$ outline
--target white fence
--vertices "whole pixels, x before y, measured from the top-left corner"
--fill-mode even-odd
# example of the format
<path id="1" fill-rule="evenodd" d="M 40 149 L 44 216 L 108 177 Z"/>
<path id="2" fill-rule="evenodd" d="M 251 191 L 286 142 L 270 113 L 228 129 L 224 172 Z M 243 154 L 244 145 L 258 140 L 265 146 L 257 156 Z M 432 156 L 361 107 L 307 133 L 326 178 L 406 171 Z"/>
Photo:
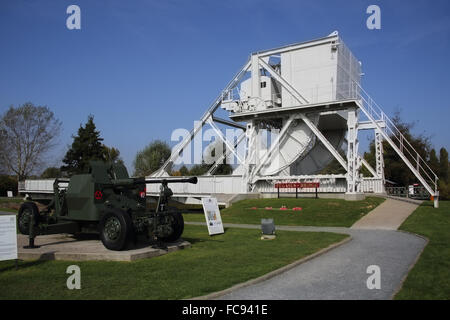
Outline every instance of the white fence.
<path id="1" fill-rule="evenodd" d="M 24 182 L 20 182 L 19 185 L 19 192 L 34 193 L 53 193 L 53 186 L 55 179 L 45 179 L 41 180 L 25 180 Z"/>
<path id="2" fill-rule="evenodd" d="M 169 184 L 169 186 L 176 195 L 191 194 L 233 194 L 245 192 L 242 181 L 242 176 L 199 176 L 197 184 L 183 183 L 177 183 Z M 42 194 L 53 193 L 53 186 L 55 179 L 42 179 L 38 180 L 26 180 L 19 183 L 19 193 L 27 194 L 40 193 Z M 160 184 L 146 184 L 147 195 L 153 195 L 159 193 Z M 66 188 L 68 184 L 63 182 L 59 187 Z M 149 179 L 162 179 L 160 178 L 146 177 Z"/>
<path id="3" fill-rule="evenodd" d="M 383 183 L 382 179 L 378 178 L 363 178 L 362 185 L 362 192 L 367 193 L 383 193 L 385 192 Z"/>
<path id="4" fill-rule="evenodd" d="M 169 185 L 175 195 L 191 195 L 214 194 L 231 194 L 246 193 L 244 184 L 242 180 L 242 176 L 198 176 L 198 184 L 182 183 L 174 183 Z M 302 179 L 301 182 L 319 182 L 321 186 L 317 189 L 319 193 L 346 193 L 346 181 L 344 176 L 340 177 L 323 177 L 317 177 L 313 179 Z M 19 183 L 19 193 L 27 194 L 40 193 L 44 194 L 53 193 L 53 187 L 54 179 L 44 179 L 40 180 L 27 180 Z M 362 191 L 365 193 L 384 193 L 384 187 L 381 179 L 375 178 L 364 178 L 362 181 Z M 300 180 L 292 178 L 287 179 L 268 181 L 259 181 L 254 192 L 268 193 L 277 192 L 274 186 L 274 182 L 296 182 Z M 146 184 L 147 195 L 154 195 L 159 193 L 160 184 Z M 301 192 L 315 192 L 315 189 L 302 189 Z M 68 183 L 64 182 L 60 184 L 60 188 L 67 188 Z M 147 179 L 161 179 L 159 178 L 147 177 Z"/>
<path id="5" fill-rule="evenodd" d="M 233 194 L 245 192 L 245 187 L 242 181 L 242 176 L 198 176 L 198 184 L 182 183 L 174 183 L 169 185 L 175 195 L 210 194 Z M 160 184 L 147 184 L 147 194 L 154 194 L 159 193 Z M 146 179 L 162 179 L 160 178 L 155 178 L 149 177 Z"/>

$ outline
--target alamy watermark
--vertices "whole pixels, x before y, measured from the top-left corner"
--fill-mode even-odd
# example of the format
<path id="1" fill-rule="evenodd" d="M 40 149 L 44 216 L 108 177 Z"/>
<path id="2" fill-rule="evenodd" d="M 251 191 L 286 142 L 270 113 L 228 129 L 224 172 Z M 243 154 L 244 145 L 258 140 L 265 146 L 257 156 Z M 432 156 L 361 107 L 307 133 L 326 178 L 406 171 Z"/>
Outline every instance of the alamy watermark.
<path id="1" fill-rule="evenodd" d="M 369 290 L 377 289 L 381 289 L 381 270 L 379 266 L 377 265 L 371 265 L 367 267 L 366 272 L 368 274 L 372 274 L 367 278 L 366 282 L 366 285 Z"/>
<path id="2" fill-rule="evenodd" d="M 81 28 L 81 10 L 79 6 L 77 5 L 69 5 L 66 10 L 66 13 L 71 15 L 67 17 L 66 22 L 66 27 L 70 30 L 75 30 L 73 29 L 80 30 Z"/>
<path id="3" fill-rule="evenodd" d="M 77 289 L 81 289 L 81 270 L 79 266 L 75 265 L 71 265 L 66 269 L 66 273 L 71 275 L 67 278 L 66 285 L 69 290 Z"/>
<path id="4" fill-rule="evenodd" d="M 366 19 L 366 25 L 369 30 L 377 29 L 381 29 L 381 10 L 379 6 L 377 5 L 371 5 L 367 7 L 366 12 L 366 13 L 371 15 Z"/>
<path id="5" fill-rule="evenodd" d="M 238 144 L 240 136 L 248 134 L 241 129 L 235 128 L 227 128 L 224 132 L 216 127 L 207 128 L 203 127 L 201 121 L 194 121 L 195 136 L 191 138 L 189 143 L 185 142 L 193 133 L 185 128 L 179 128 L 172 131 L 171 137 L 171 141 L 176 143 L 172 149 L 172 155 L 176 156 L 174 160 L 174 165 L 204 164 L 213 164 L 226 154 L 222 161 L 227 164 L 233 165 L 242 163 L 245 158 L 248 164 L 255 164 L 270 150 L 274 155 L 279 151 L 280 143 L 277 138 L 281 130 L 274 128 L 269 130 L 263 129 L 258 130 L 253 136 L 247 136 L 247 138 L 252 139 L 252 143 L 255 147 L 255 154 L 248 154 L 249 150 L 245 140 Z M 274 157 L 273 161 L 277 161 L 278 157 Z"/>

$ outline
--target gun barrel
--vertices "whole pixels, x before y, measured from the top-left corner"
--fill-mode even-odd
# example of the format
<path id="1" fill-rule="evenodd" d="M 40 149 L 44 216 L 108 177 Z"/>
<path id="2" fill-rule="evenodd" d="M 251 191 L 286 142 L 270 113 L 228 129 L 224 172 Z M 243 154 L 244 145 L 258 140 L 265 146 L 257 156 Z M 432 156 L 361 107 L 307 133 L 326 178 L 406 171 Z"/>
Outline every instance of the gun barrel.
<path id="1" fill-rule="evenodd" d="M 145 182 L 150 184 L 151 183 L 162 183 L 164 182 L 169 184 L 170 183 L 188 183 L 197 184 L 198 180 L 197 177 L 192 177 L 190 178 L 173 178 L 155 179 L 145 179 Z"/>

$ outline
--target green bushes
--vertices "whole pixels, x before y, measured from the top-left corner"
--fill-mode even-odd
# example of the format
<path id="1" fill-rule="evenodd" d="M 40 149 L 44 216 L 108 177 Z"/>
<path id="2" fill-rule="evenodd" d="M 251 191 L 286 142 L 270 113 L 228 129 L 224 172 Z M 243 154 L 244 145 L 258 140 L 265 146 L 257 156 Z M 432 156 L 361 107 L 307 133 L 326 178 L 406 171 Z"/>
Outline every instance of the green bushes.
<path id="1" fill-rule="evenodd" d="M 13 195 L 17 195 L 18 185 L 17 181 L 15 178 L 5 175 L 0 175 L 0 197 L 6 197 L 7 195 L 7 191 L 13 191 Z"/>
<path id="2" fill-rule="evenodd" d="M 450 200 L 450 185 L 449 183 L 445 183 L 445 181 L 441 180 L 438 181 L 439 199 L 444 200 Z"/>

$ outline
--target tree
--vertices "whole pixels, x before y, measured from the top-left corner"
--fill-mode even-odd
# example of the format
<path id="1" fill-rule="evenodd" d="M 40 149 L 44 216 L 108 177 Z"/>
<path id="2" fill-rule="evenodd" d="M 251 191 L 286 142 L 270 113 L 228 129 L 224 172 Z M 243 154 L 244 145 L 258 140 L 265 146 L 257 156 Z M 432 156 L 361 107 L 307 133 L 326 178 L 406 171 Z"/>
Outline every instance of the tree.
<path id="1" fill-rule="evenodd" d="M 41 168 L 47 153 L 55 146 L 55 142 L 60 132 L 61 126 L 61 122 L 55 118 L 54 114 L 47 106 L 36 106 L 29 102 L 17 108 L 11 106 L 2 116 L 0 120 L 0 166 L 10 173 L 17 175 L 18 180 L 23 180 L 33 172 Z"/>
<path id="2" fill-rule="evenodd" d="M 53 178 L 57 178 L 61 177 L 61 172 L 60 168 L 54 167 L 50 167 L 46 169 L 45 169 L 41 175 L 40 178 L 46 179 Z"/>
<path id="3" fill-rule="evenodd" d="M 8 196 L 7 195 L 7 191 L 13 191 L 13 194 L 16 195 L 18 190 L 18 184 L 16 179 L 7 175 L 0 175 L 0 197 Z"/>
<path id="4" fill-rule="evenodd" d="M 435 173 L 438 175 L 439 179 L 438 183 L 439 185 L 439 195 L 440 199 L 442 199 L 446 200 L 450 199 L 450 195 L 449 172 L 449 164 L 448 153 L 446 149 L 441 147 L 440 152 L 439 167 L 437 172 Z"/>
<path id="5" fill-rule="evenodd" d="M 172 176 L 188 176 L 189 174 L 189 169 L 185 166 L 183 164 L 183 166 L 179 168 L 179 170 L 174 171 L 172 170 L 173 171 L 169 174 Z"/>
<path id="6" fill-rule="evenodd" d="M 437 174 L 439 175 L 440 179 L 441 179 L 446 183 L 450 182 L 449 181 L 449 162 L 448 153 L 446 149 L 441 147 L 440 152 L 439 169 Z"/>
<path id="7" fill-rule="evenodd" d="M 117 149 L 113 147 L 111 147 L 111 148 L 105 145 L 103 145 L 104 151 L 104 156 L 106 161 L 111 162 L 117 162 L 123 164 L 125 164 L 120 156 L 120 151 Z"/>
<path id="8" fill-rule="evenodd" d="M 88 120 L 84 127 L 80 125 L 77 136 L 72 136 L 74 140 L 70 148 L 67 152 L 63 160 L 64 165 L 60 169 L 64 171 L 68 171 L 69 175 L 87 172 L 89 165 L 89 161 L 94 160 L 106 160 L 106 151 L 102 142 L 103 140 L 100 136 L 100 132 L 96 130 L 96 126 L 94 122 L 94 117 L 89 114 Z"/>
<path id="9" fill-rule="evenodd" d="M 0 162 L 0 175 L 5 174 L 6 174 L 7 171 L 3 164 Z M 2 149 L 0 149 L 0 154 L 3 152 Z M 1 148 L 1 143 L 0 142 L 0 146 Z"/>
<path id="10" fill-rule="evenodd" d="M 229 164 L 225 163 L 221 163 L 213 174 L 214 175 L 228 175 L 232 174 L 233 170 L 232 166 Z"/>
<path id="11" fill-rule="evenodd" d="M 196 176 L 200 176 L 206 174 L 209 169 L 210 169 L 211 165 L 212 164 L 207 164 L 204 162 L 201 163 L 203 164 L 197 164 L 191 167 L 190 172 L 189 170 L 189 175 Z"/>
<path id="12" fill-rule="evenodd" d="M 179 170 L 181 176 L 188 176 L 189 174 L 189 170 L 184 164 Z"/>
<path id="13" fill-rule="evenodd" d="M 170 156 L 171 154 L 171 150 L 167 143 L 159 140 L 155 140 L 148 145 L 142 150 L 137 153 L 133 164 L 135 169 L 134 176 L 145 176 L 149 175 L 159 169 Z"/>
<path id="14" fill-rule="evenodd" d="M 437 158 L 435 149 L 433 149 L 430 151 L 429 160 L 429 165 L 432 170 L 437 174 L 438 174 L 439 170 L 439 166 L 440 164 L 438 158 Z"/>

